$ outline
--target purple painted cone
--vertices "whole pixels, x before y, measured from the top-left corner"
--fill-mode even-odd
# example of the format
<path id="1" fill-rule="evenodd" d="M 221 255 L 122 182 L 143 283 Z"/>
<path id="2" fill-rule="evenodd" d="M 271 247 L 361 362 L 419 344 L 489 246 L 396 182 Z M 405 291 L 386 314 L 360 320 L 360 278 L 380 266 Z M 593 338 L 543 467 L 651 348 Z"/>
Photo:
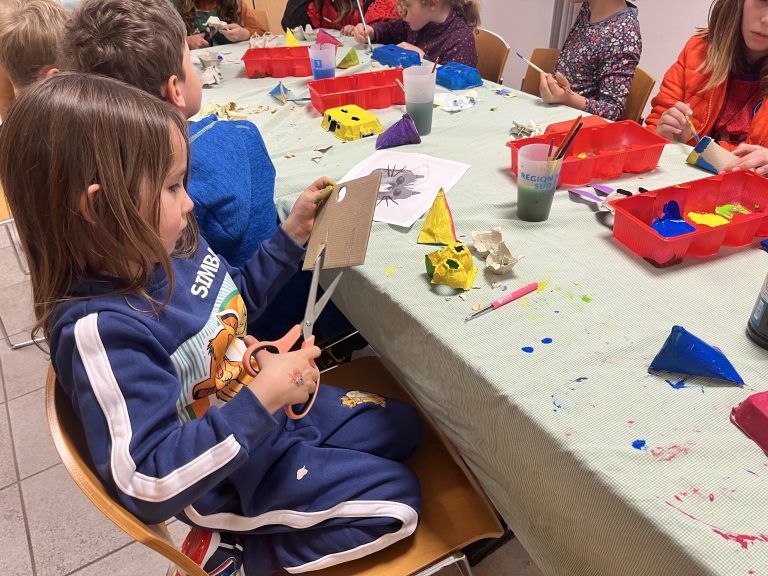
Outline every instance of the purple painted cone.
<path id="1" fill-rule="evenodd" d="M 419 144 L 421 140 L 412 117 L 406 113 L 403 117 L 378 136 L 376 142 L 376 149 L 380 149 L 399 146 L 407 144 Z"/>

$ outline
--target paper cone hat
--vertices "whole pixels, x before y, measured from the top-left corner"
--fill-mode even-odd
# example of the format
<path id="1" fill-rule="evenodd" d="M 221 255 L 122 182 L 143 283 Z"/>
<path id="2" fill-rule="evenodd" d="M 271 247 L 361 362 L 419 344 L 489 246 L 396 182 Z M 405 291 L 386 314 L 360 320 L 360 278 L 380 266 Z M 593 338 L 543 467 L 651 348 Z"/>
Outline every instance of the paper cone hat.
<path id="1" fill-rule="evenodd" d="M 421 244 L 441 244 L 448 245 L 453 244 L 457 241 L 451 212 L 446 199 L 443 189 L 441 187 L 428 213 L 424 224 L 418 238 L 417 242 Z"/>
<path id="2" fill-rule="evenodd" d="M 338 63 L 337 68 L 342 69 L 346 69 L 355 66 L 359 64 L 359 59 L 356 51 L 354 47 L 352 47 L 342 60 Z"/>
<path id="3" fill-rule="evenodd" d="M 343 44 L 339 40 L 335 38 L 323 29 L 318 30 L 316 42 L 318 44 L 322 44 L 324 43 L 329 44 L 333 44 L 337 46 L 341 46 Z"/>
<path id="4" fill-rule="evenodd" d="M 410 115 L 404 114 L 402 118 L 396 122 L 384 132 L 378 136 L 375 147 L 379 149 L 394 147 L 409 144 L 417 144 L 421 142 L 421 139 L 414 122 Z"/>
<path id="5" fill-rule="evenodd" d="M 649 372 L 663 371 L 716 378 L 726 380 L 744 385 L 744 381 L 722 352 L 701 340 L 680 326 L 674 326 L 662 348 L 649 367 Z"/>
<path id="6" fill-rule="evenodd" d="M 286 28 L 286 38 L 285 47 L 292 47 L 301 46 L 301 44 L 293 33 L 289 28 Z"/>

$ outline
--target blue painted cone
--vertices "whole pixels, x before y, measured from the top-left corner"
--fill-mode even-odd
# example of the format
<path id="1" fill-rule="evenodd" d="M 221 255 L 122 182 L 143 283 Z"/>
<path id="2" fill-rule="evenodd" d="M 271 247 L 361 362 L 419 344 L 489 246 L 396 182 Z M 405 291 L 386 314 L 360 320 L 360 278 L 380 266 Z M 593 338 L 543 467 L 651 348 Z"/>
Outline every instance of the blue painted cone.
<path id="1" fill-rule="evenodd" d="M 417 144 L 421 142 L 421 139 L 414 122 L 410 115 L 404 114 L 402 118 L 395 123 L 377 137 L 375 148 L 380 149 L 399 146 L 407 144 Z"/>
<path id="2" fill-rule="evenodd" d="M 664 371 L 722 379 L 744 385 L 743 379 L 722 352 L 701 340 L 680 326 L 673 326 L 671 333 L 650 366 L 648 371 L 652 373 L 656 371 Z"/>

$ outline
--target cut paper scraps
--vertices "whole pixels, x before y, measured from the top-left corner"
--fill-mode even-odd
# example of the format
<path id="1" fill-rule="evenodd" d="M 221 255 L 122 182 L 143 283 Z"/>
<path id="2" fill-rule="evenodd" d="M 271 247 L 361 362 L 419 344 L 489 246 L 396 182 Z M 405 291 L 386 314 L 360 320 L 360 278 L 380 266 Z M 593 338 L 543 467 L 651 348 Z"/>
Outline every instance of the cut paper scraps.
<path id="1" fill-rule="evenodd" d="M 474 264 L 469 250 L 465 244 L 458 242 L 426 255 L 425 260 L 426 270 L 431 279 L 431 284 L 442 284 L 467 291 L 471 289 L 477 270 Z"/>
<path id="2" fill-rule="evenodd" d="M 695 231 L 696 228 L 684 220 L 681 215 L 678 203 L 672 199 L 664 205 L 663 209 L 664 215 L 652 221 L 651 227 L 663 237 L 675 237 Z"/>
<path id="3" fill-rule="evenodd" d="M 422 244 L 428 244 L 449 245 L 457 242 L 452 215 L 443 189 L 441 187 L 428 213 L 421 231 L 418 237 L 417 243 Z"/>
<path id="4" fill-rule="evenodd" d="M 473 107 L 478 102 L 478 93 L 474 90 L 470 90 L 461 96 L 449 93 L 439 92 L 434 95 L 434 105 L 447 112 L 454 113 Z"/>
<path id="5" fill-rule="evenodd" d="M 262 36 L 256 33 L 251 36 L 249 40 L 249 48 L 259 48 L 276 47 L 278 44 L 282 36 L 273 34 L 270 32 L 265 32 Z"/>
<path id="6" fill-rule="evenodd" d="M 513 126 L 510 130 L 510 136 L 514 139 L 518 139 L 531 137 L 540 135 L 544 133 L 544 129 L 531 119 L 528 124 L 523 124 L 513 120 L 512 122 Z"/>
<path id="7" fill-rule="evenodd" d="M 300 42 L 294 34 L 289 28 L 286 28 L 286 32 L 285 47 L 294 47 L 301 46 Z"/>
<path id="8" fill-rule="evenodd" d="M 214 51 L 210 51 L 199 55 L 198 56 L 202 69 L 200 76 L 201 84 L 202 86 L 206 86 L 220 84 L 222 80 L 222 75 L 220 69 L 220 63 L 224 60 L 223 55 Z"/>
<path id="9" fill-rule="evenodd" d="M 332 44 L 338 47 L 343 44 L 336 38 L 323 29 L 319 29 L 317 33 L 316 42 L 318 44 Z"/>
<path id="10" fill-rule="evenodd" d="M 715 378 L 725 380 L 739 384 L 745 384 L 743 379 L 721 351 L 698 338 L 681 326 L 673 326 L 671 333 L 648 369 L 649 373 L 662 371 Z"/>
<path id="11" fill-rule="evenodd" d="M 359 64 L 359 58 L 357 52 L 353 46 L 346 55 L 342 59 L 337 65 L 337 68 L 341 69 L 345 69 L 350 68 Z"/>
<path id="12" fill-rule="evenodd" d="M 377 137 L 375 148 L 380 149 L 395 147 L 403 145 L 421 143 L 421 139 L 414 122 L 411 116 L 406 113 L 396 122 Z"/>
<path id="13" fill-rule="evenodd" d="M 768 391 L 753 394 L 732 409 L 731 414 L 731 421 L 760 446 L 764 451 L 768 452 Z"/>
<path id="14" fill-rule="evenodd" d="M 501 227 L 497 227 L 486 231 L 473 231 L 472 236 L 473 244 L 476 252 L 481 256 L 486 257 L 486 268 L 489 268 L 493 273 L 501 275 L 510 272 L 513 268 L 524 256 L 514 256 L 506 245 L 502 239 Z"/>

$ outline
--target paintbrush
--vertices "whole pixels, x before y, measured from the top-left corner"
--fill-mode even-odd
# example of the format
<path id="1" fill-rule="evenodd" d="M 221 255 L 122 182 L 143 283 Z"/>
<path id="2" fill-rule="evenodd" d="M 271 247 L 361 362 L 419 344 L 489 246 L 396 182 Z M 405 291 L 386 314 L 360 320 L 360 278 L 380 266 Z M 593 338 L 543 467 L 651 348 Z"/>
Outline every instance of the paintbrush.
<path id="1" fill-rule="evenodd" d="M 404 93 L 405 91 L 405 89 L 403 84 L 400 80 L 396 78 L 394 81 L 403 91 Z"/>
<path id="2" fill-rule="evenodd" d="M 563 138 L 560 145 L 556 150 L 554 154 L 555 159 L 559 158 L 562 149 L 578 125 L 582 118 L 582 115 L 579 115 L 575 120 Z"/>
<path id="3" fill-rule="evenodd" d="M 691 130 L 696 142 L 699 143 L 701 139 L 695 128 L 691 118 L 687 115 L 685 115 L 685 118 Z"/>
<path id="4" fill-rule="evenodd" d="M 373 50 L 370 38 L 367 31 L 367 26 L 365 21 L 364 12 L 360 0 L 356 0 L 360 16 L 361 21 L 363 25 L 364 31 L 370 52 L 372 53 Z"/>
<path id="5" fill-rule="evenodd" d="M 547 157 L 547 159 L 551 161 L 553 159 L 552 157 L 552 153 L 554 145 L 554 137 L 552 137 L 550 141 Z"/>
<path id="6" fill-rule="evenodd" d="M 439 63 L 440 59 L 440 57 L 438 56 L 435 61 L 433 65 L 433 67 L 431 71 L 431 74 L 434 74 Z"/>
<path id="7" fill-rule="evenodd" d="M 572 144 L 583 125 L 583 123 L 579 122 L 575 129 L 559 152 L 555 159 L 558 160 L 563 158 L 568 149 Z"/>
<path id="8" fill-rule="evenodd" d="M 546 72 L 538 66 L 528 59 L 523 56 L 518 52 L 516 52 L 516 55 L 523 60 L 530 66 L 541 73 L 545 74 L 550 75 L 550 74 Z M 572 91 L 564 86 L 552 76 L 556 83 L 559 87 L 567 92 L 571 93 Z"/>

